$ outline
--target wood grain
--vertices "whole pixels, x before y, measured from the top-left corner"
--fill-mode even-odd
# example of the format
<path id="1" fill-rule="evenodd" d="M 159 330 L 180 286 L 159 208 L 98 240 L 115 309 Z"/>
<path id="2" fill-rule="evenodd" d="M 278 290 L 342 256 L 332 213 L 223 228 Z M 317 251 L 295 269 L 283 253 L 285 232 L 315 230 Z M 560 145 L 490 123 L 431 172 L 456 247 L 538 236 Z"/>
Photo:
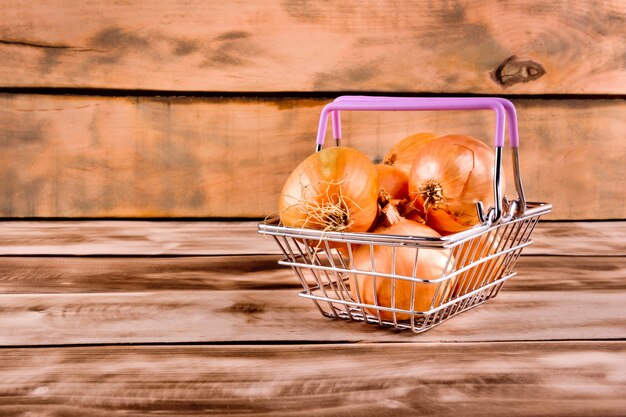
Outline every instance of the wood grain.
<path id="1" fill-rule="evenodd" d="M 279 255 L 248 255 L 244 256 L 112 258 L 100 257 L 0 257 L 0 294 L 79 293 L 104 293 L 175 290 L 182 291 L 280 290 L 284 289 L 301 290 L 301 284 L 291 268 L 278 265 Z M 626 257 L 582 257 L 522 256 L 515 267 L 518 276 L 506 283 L 505 291 L 549 291 L 626 290 Z"/>
<path id="2" fill-rule="evenodd" d="M 262 217 L 277 210 L 277 200 L 284 181 L 297 164 L 311 154 L 319 111 L 325 100 L 261 100 L 178 98 L 130 98 L 15 95 L 0 95 L 0 181 L 3 185 L 0 201 L 0 216 L 29 217 L 118 217 L 185 216 Z M 623 138 L 626 104 L 621 100 L 517 100 L 522 137 L 521 158 L 527 194 L 530 200 L 551 202 L 555 207 L 551 219 L 626 219 L 626 204 L 621 177 L 626 148 Z M 410 112 L 364 113 L 354 112 L 344 117 L 345 145 L 357 147 L 375 160 L 381 160 L 391 144 L 416 131 L 432 131 L 440 133 L 462 132 L 490 141 L 493 133 L 493 116 L 487 112 Z M 513 193 L 512 178 L 509 174 L 509 194 Z"/>
<path id="3" fill-rule="evenodd" d="M 379 329 L 373 325 L 323 318 L 309 300 L 296 297 L 294 289 L 267 291 L 160 291 L 125 293 L 29 294 L 0 294 L 0 346 L 20 346 L 82 344 L 222 342 L 232 343 L 296 341 L 334 342 L 343 341 L 388 341 L 421 342 L 444 341 L 448 342 L 475 341 L 490 342 L 508 340 L 526 341 L 549 340 L 606 340 L 623 338 L 626 325 L 623 309 L 626 302 L 626 290 L 546 291 L 503 291 L 491 302 L 462 314 L 423 334 Z"/>
<path id="4" fill-rule="evenodd" d="M 40 220 L 36 221 L 0 221 L 0 255 L 116 255 L 248 255 L 281 253 L 273 239 L 257 234 L 258 221 L 239 222 L 235 221 L 222 222 L 216 221 L 145 221 L 141 220 L 51 221 Z M 626 221 L 592 222 L 558 222 L 540 221 L 533 233 L 533 244 L 524 249 L 523 255 L 608 256 L 626 256 Z"/>
<path id="5" fill-rule="evenodd" d="M 626 71 L 624 66 L 626 7 L 622 1 L 530 1 L 484 2 L 476 0 L 417 2 L 394 2 L 329 1 L 322 5 L 300 0 L 206 2 L 169 0 L 105 3 L 93 0 L 77 3 L 69 0 L 24 2 L 13 0 L 0 4 L 0 78 L 2 87 L 72 87 L 190 91 L 379 91 L 507 93 L 625 94 Z"/>
<path id="6" fill-rule="evenodd" d="M 138 258 L 78 257 L 74 258 L 58 257 L 0 257 L 0 293 L 101 293 L 177 290 L 184 291 L 211 290 L 219 291 L 238 290 L 276 290 L 290 288 L 294 291 L 302 286 L 291 268 L 282 267 L 277 263 L 280 257 L 276 255 L 245 256 L 178 257 L 144 257 Z M 616 262 L 611 262 L 610 267 L 616 267 Z"/>
<path id="7" fill-rule="evenodd" d="M 4 349 L 0 351 L 0 416 L 35 414 L 42 416 L 75 415 L 105 416 L 116 415 L 138 415 L 321 416 L 439 416 L 443 415 L 484 416 L 622 416 L 625 408 L 624 379 L 626 372 L 626 342 L 570 343 L 435 344 L 405 344 L 297 346 L 261 346 L 95 347 L 30 349 Z"/>
<path id="8" fill-rule="evenodd" d="M 538 255 L 543 254 L 577 256 L 593 255 L 604 256 L 626 256 L 626 222 L 540 222 L 533 233 L 533 244 L 524 250 L 524 254 Z"/>
<path id="9" fill-rule="evenodd" d="M 123 221 L 119 220 L 71 221 L 19 221 L 0 221 L 0 255 L 179 255 L 235 255 L 278 254 L 280 251 L 273 238 L 257 234 L 259 221 L 146 221 L 141 220 Z M 615 229 L 621 234 L 620 223 L 616 223 Z M 623 233 L 626 238 L 626 221 L 623 226 Z M 608 234 L 612 234 L 612 228 L 606 228 Z"/>

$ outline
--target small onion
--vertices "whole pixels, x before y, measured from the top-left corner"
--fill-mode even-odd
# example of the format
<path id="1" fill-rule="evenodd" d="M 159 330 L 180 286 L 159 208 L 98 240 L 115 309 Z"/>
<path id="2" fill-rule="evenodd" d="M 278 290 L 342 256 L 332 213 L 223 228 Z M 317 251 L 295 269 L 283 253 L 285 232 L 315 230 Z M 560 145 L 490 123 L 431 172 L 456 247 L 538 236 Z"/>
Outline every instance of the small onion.
<path id="1" fill-rule="evenodd" d="M 395 308 L 407 310 L 426 311 L 431 308 L 431 303 L 436 306 L 442 303 L 449 294 L 455 282 L 429 283 L 413 282 L 396 278 L 392 290 L 392 278 L 359 274 L 352 274 L 349 280 L 351 293 L 353 300 L 363 303 L 385 307 L 393 307 L 391 292 L 395 293 Z M 354 266 L 356 270 L 392 274 L 393 254 L 392 246 L 374 246 L 373 254 L 374 270 L 372 268 L 372 253 L 369 245 L 361 245 L 353 253 Z M 419 249 L 416 277 L 422 279 L 433 279 L 440 278 L 446 267 L 449 274 L 453 261 L 447 262 L 451 254 L 450 249 Z M 408 220 L 403 219 L 390 227 L 376 230 L 374 233 L 409 236 L 441 237 L 438 233 L 425 225 Z M 396 247 L 395 274 L 412 278 L 415 265 L 416 249 L 409 247 Z M 393 314 L 387 311 L 380 310 L 381 320 L 393 320 Z M 396 320 L 406 320 L 410 318 L 410 314 L 402 313 L 396 313 Z M 377 316 L 376 311 L 369 309 L 365 309 L 368 314 Z M 414 290 L 414 302 L 411 308 L 411 296 Z"/>
<path id="2" fill-rule="evenodd" d="M 380 164 L 375 166 L 378 174 L 379 184 L 382 191 L 385 195 L 387 199 L 408 199 L 408 175 L 398 167 L 391 165 Z"/>
<path id="3" fill-rule="evenodd" d="M 436 134 L 428 133 L 418 133 L 409 136 L 394 145 L 387 154 L 383 160 L 383 164 L 397 167 L 408 175 L 409 175 L 413 162 L 415 158 L 422 148 L 423 146 L 437 138 Z"/>
<path id="4" fill-rule="evenodd" d="M 363 154 L 355 149 L 344 147 L 331 147 L 313 154 L 303 161 L 290 175 L 283 187 L 279 201 L 280 219 L 284 226 L 332 231 L 365 232 L 372 226 L 378 212 L 378 197 L 379 189 L 377 173 L 371 161 Z"/>
<path id="5" fill-rule="evenodd" d="M 494 201 L 493 180 L 494 152 L 492 148 L 475 138 L 459 135 L 447 135 L 439 138 L 423 146 L 414 160 L 409 179 L 409 193 L 415 207 L 424 213 L 427 224 L 443 235 L 459 232 L 467 229 L 479 223 L 475 203 L 481 200 L 487 207 Z"/>

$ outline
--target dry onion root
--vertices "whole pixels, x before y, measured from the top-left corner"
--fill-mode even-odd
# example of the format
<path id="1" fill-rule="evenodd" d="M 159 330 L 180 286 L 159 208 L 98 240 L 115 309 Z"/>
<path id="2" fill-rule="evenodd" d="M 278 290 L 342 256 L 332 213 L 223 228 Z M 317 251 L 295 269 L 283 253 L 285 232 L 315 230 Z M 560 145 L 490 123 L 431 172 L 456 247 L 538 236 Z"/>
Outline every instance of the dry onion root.
<path id="1" fill-rule="evenodd" d="M 475 203 L 481 201 L 488 206 L 494 201 L 493 180 L 494 150 L 484 143 L 474 138 L 461 135 L 448 135 L 439 138 L 423 146 L 414 160 L 409 179 L 409 192 L 413 206 L 423 213 L 427 224 L 443 235 L 459 232 L 467 229 L 479 223 Z"/>
<path id="2" fill-rule="evenodd" d="M 326 231 L 365 232 L 372 226 L 378 212 L 378 178 L 374 166 L 367 157 L 355 149 L 344 147 L 333 147 L 322 150 L 308 157 L 292 172 L 285 184 L 280 195 L 279 206 L 281 223 L 287 227 L 309 228 Z"/>
<path id="3" fill-rule="evenodd" d="M 389 226 L 397 222 L 400 216 L 400 212 L 408 199 L 408 175 L 398 168 L 391 165 L 380 164 L 375 166 L 378 174 L 379 186 L 379 195 L 378 199 L 379 209 L 379 216 L 374 225 L 373 229 L 383 226 Z"/>
<path id="4" fill-rule="evenodd" d="M 287 210 L 294 209 L 298 211 L 302 218 L 298 220 L 292 225 L 296 227 L 319 229 L 325 231 L 344 231 L 350 227 L 354 222 L 350 214 L 348 207 L 348 198 L 343 196 L 341 192 L 341 182 L 334 182 L 320 181 L 319 184 L 325 186 L 325 190 L 318 194 L 316 190 L 309 184 L 302 186 L 301 194 L 301 198 L 296 200 L 296 203 L 287 207 Z M 339 189 L 335 194 L 331 193 L 331 189 Z M 354 207 L 360 208 L 355 202 Z"/>

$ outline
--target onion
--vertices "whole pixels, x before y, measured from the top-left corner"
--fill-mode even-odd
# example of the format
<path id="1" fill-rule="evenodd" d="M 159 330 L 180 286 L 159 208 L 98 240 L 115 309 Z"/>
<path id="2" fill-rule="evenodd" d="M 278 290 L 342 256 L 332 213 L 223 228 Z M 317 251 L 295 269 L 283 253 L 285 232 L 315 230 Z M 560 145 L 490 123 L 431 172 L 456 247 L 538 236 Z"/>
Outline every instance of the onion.
<path id="1" fill-rule="evenodd" d="M 408 175 L 398 167 L 391 165 L 380 164 L 375 166 L 378 174 L 379 185 L 384 194 L 387 199 L 408 199 Z"/>
<path id="2" fill-rule="evenodd" d="M 479 285 L 485 285 L 494 281 L 494 274 L 499 272 L 504 263 L 505 255 L 501 255 L 475 266 L 459 275 L 457 282 L 453 291 L 453 297 L 461 296 L 478 288 Z M 462 244 L 461 248 L 455 251 L 457 263 L 456 269 L 460 269 L 470 264 L 495 253 L 498 249 L 502 250 L 502 248 L 498 248 L 501 239 L 493 233 L 489 232 Z"/>
<path id="3" fill-rule="evenodd" d="M 394 145 L 384 158 L 383 164 L 397 167 L 408 175 L 409 175 L 414 159 L 424 145 L 432 141 L 438 137 L 434 134 L 430 133 L 418 133 L 407 137 Z"/>
<path id="4" fill-rule="evenodd" d="M 378 174 L 379 186 L 379 194 L 378 198 L 379 210 L 379 215 L 372 227 L 373 230 L 382 226 L 386 227 L 397 222 L 400 217 L 400 206 L 404 206 L 408 200 L 408 175 L 395 166 L 380 164 L 375 166 Z"/>
<path id="5" fill-rule="evenodd" d="M 309 156 L 292 172 L 283 187 L 279 201 L 280 218 L 283 226 L 315 229 L 329 231 L 366 232 L 371 227 L 378 212 L 378 197 L 379 187 L 376 169 L 370 160 L 363 154 L 355 149 L 344 147 L 330 147 Z"/>
<path id="6" fill-rule="evenodd" d="M 475 203 L 481 200 L 486 206 L 494 201 L 493 180 L 494 152 L 492 148 L 475 138 L 459 135 L 447 135 L 424 145 L 414 160 L 409 179 L 409 193 L 415 207 L 423 212 L 427 224 L 443 235 L 454 233 L 465 230 L 479 223 Z"/>
<path id="7" fill-rule="evenodd" d="M 442 282 L 440 290 L 436 291 L 439 284 L 413 282 L 401 279 L 395 279 L 395 291 L 392 287 L 392 278 L 359 274 L 352 274 L 349 279 L 352 298 L 362 303 L 387 307 L 392 307 L 392 290 L 395 294 L 395 308 L 408 310 L 412 308 L 416 311 L 428 311 L 431 307 L 431 303 L 436 306 L 445 300 L 454 284 L 449 282 Z M 423 279 L 433 279 L 440 278 L 446 267 L 450 271 L 454 260 L 447 261 L 451 254 L 449 249 L 419 249 L 416 277 Z M 388 228 L 377 229 L 374 233 L 410 236 L 418 236 L 441 237 L 438 233 L 425 225 L 408 220 L 404 219 Z M 395 274 L 412 278 L 417 249 L 409 247 L 396 247 Z M 374 272 L 386 274 L 391 274 L 393 261 L 392 246 L 374 246 L 373 254 L 374 260 Z M 372 253 L 369 245 L 360 245 L 353 252 L 354 269 L 364 271 L 372 271 Z M 380 317 L 385 320 L 394 320 L 391 312 L 380 310 Z M 396 320 L 406 320 L 410 318 L 409 314 L 401 313 L 396 315 Z M 414 302 L 411 308 L 411 296 L 414 284 Z M 377 315 L 372 309 L 365 309 L 368 314 Z"/>

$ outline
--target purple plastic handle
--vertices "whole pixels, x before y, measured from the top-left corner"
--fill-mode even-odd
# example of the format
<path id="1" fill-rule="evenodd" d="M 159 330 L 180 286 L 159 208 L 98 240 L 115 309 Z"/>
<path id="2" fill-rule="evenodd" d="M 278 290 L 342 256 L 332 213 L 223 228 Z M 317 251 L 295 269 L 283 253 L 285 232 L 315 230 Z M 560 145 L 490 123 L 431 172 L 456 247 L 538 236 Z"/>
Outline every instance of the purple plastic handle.
<path id="1" fill-rule="evenodd" d="M 339 112 L 343 110 L 354 111 L 400 111 L 429 110 L 493 110 L 496 114 L 495 139 L 495 146 L 501 148 L 504 144 L 504 131 L 507 115 L 509 122 L 509 131 L 511 147 L 515 148 L 519 146 L 519 142 L 516 113 L 514 105 L 508 100 L 494 97 L 437 98 L 389 97 L 347 96 L 340 96 L 333 102 L 328 104 L 322 109 L 316 142 L 318 146 L 323 145 L 328 121 L 328 116 L 332 114 L 333 124 L 333 133 L 336 139 L 341 139 L 341 126 Z"/>
<path id="2" fill-rule="evenodd" d="M 512 102 L 506 99 L 497 97 L 488 97 L 487 100 L 495 100 L 501 103 L 504 107 L 509 125 L 510 147 L 515 148 L 519 147 L 519 139 L 516 109 Z M 409 102 L 415 100 L 430 100 L 427 98 L 405 97 L 366 96 L 346 96 L 337 97 L 334 102 L 366 103 L 371 102 L 394 102 L 398 100 Z M 341 124 L 339 116 L 339 111 L 332 111 L 333 125 L 333 134 L 336 139 L 341 139 Z M 454 100 L 474 100 L 477 98 L 457 98 Z M 450 100 L 455 98 L 446 98 Z"/>

